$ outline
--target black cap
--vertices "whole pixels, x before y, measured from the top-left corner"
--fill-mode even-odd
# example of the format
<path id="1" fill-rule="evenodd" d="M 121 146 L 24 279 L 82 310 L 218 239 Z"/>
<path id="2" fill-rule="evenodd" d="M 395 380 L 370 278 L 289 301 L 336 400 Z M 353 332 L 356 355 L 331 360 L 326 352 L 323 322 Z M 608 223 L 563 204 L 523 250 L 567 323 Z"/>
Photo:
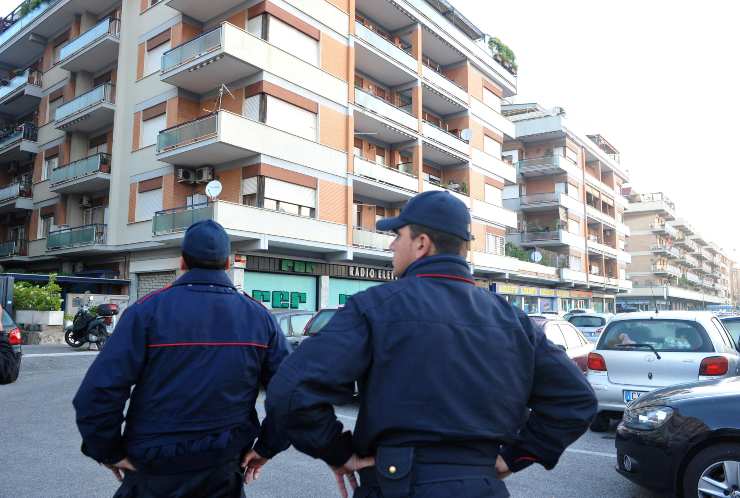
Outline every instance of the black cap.
<path id="1" fill-rule="evenodd" d="M 414 224 L 426 226 L 435 230 L 453 235 L 468 241 L 472 240 L 471 229 L 471 220 L 469 212 L 465 204 L 447 191 L 428 191 L 417 195 L 410 199 L 397 217 L 383 219 L 377 222 L 376 229 L 384 231 L 395 231 L 406 225 Z"/>
<path id="2" fill-rule="evenodd" d="M 196 222 L 189 227 L 186 232 L 181 246 L 182 252 L 193 258 L 203 261 L 224 261 L 228 259 L 230 255 L 230 240 L 223 227 L 218 223 L 210 219 Z"/>

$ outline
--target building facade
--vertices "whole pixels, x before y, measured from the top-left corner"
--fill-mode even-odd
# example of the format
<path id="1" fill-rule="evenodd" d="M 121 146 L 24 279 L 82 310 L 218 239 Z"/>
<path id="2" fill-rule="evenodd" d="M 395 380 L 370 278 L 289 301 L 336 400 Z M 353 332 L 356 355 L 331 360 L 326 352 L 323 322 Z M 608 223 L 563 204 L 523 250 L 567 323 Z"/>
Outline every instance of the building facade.
<path id="1" fill-rule="evenodd" d="M 592 305 L 598 311 L 615 312 L 615 296 L 632 288 L 625 271 L 631 257 L 624 249 L 630 232 L 623 220 L 627 200 L 621 195 L 621 187 L 629 179 L 620 165 L 618 151 L 599 135 L 583 135 L 570 126 L 561 107 L 549 110 L 535 104 L 513 104 L 504 106 L 504 113 L 516 126 L 516 136 L 504 143 L 504 157 L 517 164 L 518 184 L 504 189 L 504 206 L 518 212 L 517 227 L 508 231 L 508 242 L 516 247 L 536 249 L 543 259 L 551 259 L 563 277 L 569 279 L 575 288 L 589 290 L 592 294 Z"/>
<path id="2" fill-rule="evenodd" d="M 627 189 L 625 193 L 630 201 L 625 217 L 632 234 L 628 242 L 628 249 L 633 259 L 628 269 L 629 278 L 633 281 L 633 291 L 620 297 L 620 304 L 644 310 L 651 309 L 669 309 L 673 310 L 710 309 L 725 305 L 732 304 L 732 289 L 731 282 L 734 264 L 730 257 L 715 244 L 708 240 L 685 219 L 678 217 L 675 204 L 662 192 L 640 193 Z"/>

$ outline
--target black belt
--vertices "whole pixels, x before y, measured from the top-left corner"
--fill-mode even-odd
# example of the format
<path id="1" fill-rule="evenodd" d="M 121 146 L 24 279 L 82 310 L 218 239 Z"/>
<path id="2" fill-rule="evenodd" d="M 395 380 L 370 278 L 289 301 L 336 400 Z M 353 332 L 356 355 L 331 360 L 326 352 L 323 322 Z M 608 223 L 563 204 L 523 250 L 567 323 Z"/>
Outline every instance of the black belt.
<path id="1" fill-rule="evenodd" d="M 362 486 L 375 487 L 380 487 L 384 498 L 400 498 L 409 496 L 413 485 L 427 484 L 442 481 L 486 478 L 497 479 L 494 460 L 488 465 L 456 463 L 452 464 L 442 463 L 420 463 L 415 457 L 415 447 L 378 447 L 376 454 L 376 466 L 360 470 L 359 474 Z"/>

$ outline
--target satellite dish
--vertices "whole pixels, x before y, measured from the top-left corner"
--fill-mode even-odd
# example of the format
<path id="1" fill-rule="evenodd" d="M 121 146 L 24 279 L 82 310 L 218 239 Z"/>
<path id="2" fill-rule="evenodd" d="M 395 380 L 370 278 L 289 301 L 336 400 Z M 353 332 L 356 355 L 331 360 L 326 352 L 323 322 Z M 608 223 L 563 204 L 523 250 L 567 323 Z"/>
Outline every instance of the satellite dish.
<path id="1" fill-rule="evenodd" d="M 542 253 L 536 250 L 530 254 L 530 260 L 535 263 L 538 263 L 542 261 L 543 257 Z"/>
<path id="2" fill-rule="evenodd" d="M 213 180 L 208 183 L 205 188 L 205 192 L 211 201 L 215 201 L 222 191 L 222 186 L 221 182 L 217 180 Z"/>
<path id="3" fill-rule="evenodd" d="M 472 131 L 468 128 L 464 128 L 466 129 L 461 130 L 461 138 L 466 141 L 470 141 L 472 137 Z"/>

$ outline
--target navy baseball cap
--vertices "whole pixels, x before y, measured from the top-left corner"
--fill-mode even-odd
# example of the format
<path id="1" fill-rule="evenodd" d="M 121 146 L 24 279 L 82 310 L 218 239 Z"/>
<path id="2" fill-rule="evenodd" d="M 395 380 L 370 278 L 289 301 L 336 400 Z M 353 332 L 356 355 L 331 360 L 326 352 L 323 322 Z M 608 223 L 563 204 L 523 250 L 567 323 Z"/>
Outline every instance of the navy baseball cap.
<path id="1" fill-rule="evenodd" d="M 230 240 L 223 227 L 218 223 L 209 219 L 199 221 L 191 225 L 187 230 L 184 237 L 181 248 L 182 252 L 193 258 L 203 261 L 224 261 L 228 259 L 230 255 Z"/>
<path id="2" fill-rule="evenodd" d="M 383 231 L 395 231 L 406 225 L 413 224 L 422 225 L 438 231 L 447 233 L 468 241 L 472 240 L 471 229 L 471 219 L 468 209 L 463 202 L 447 191 L 428 191 L 417 195 L 410 199 L 397 217 L 383 219 L 377 222 L 376 229 Z"/>

